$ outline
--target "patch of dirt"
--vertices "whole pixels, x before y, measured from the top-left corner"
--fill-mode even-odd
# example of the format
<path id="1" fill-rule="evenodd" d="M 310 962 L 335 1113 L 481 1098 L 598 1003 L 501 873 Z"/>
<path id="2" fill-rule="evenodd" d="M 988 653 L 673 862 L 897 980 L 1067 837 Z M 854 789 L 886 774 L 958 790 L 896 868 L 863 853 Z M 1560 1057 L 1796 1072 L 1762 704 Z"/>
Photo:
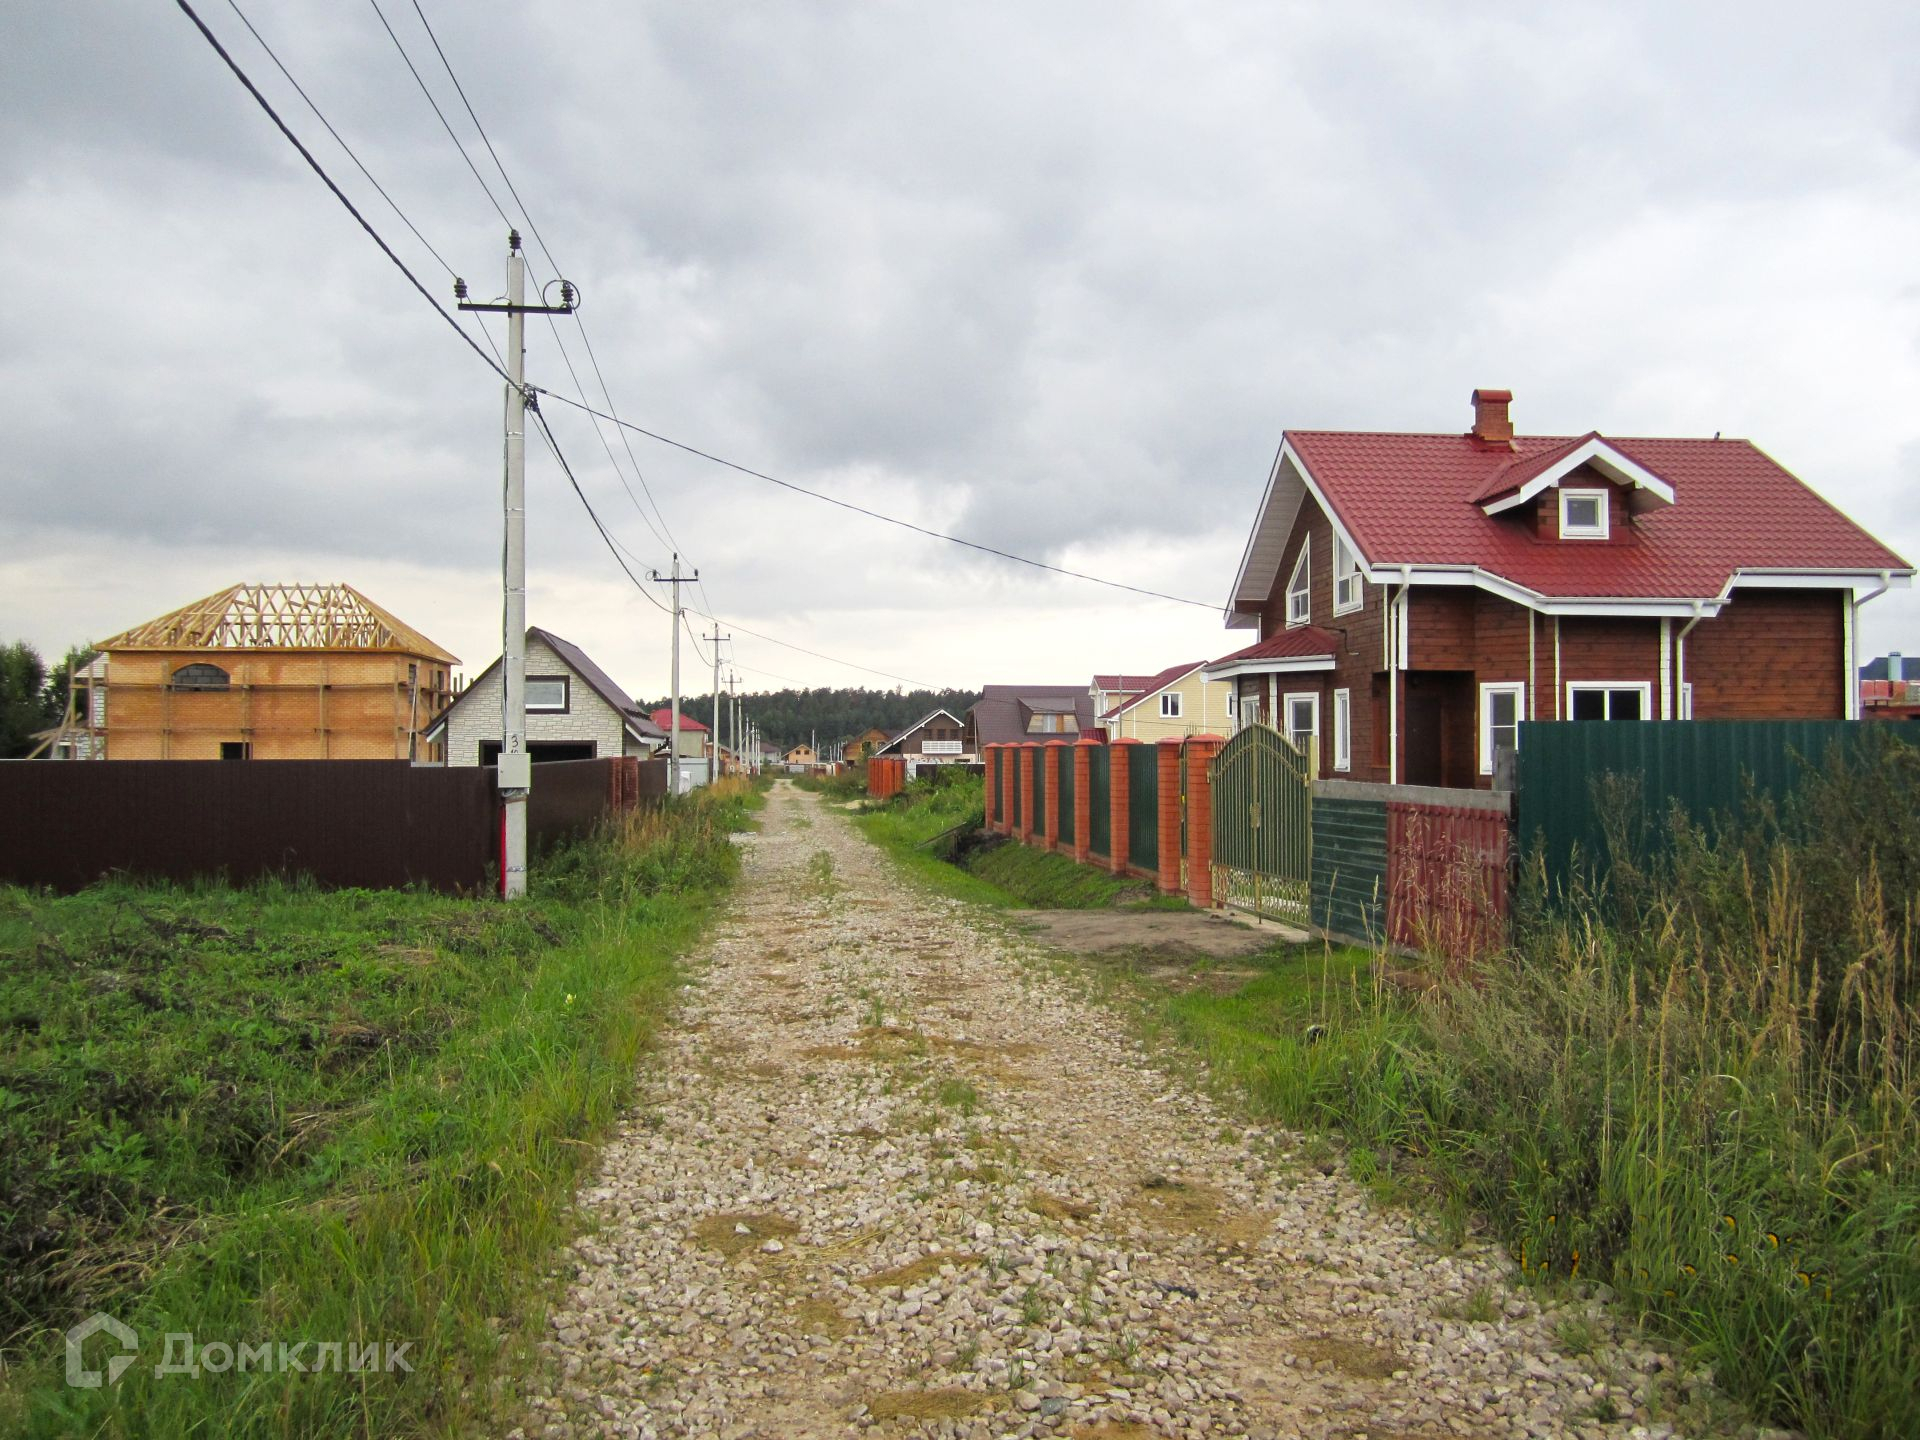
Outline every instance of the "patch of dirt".
<path id="1" fill-rule="evenodd" d="M 1078 1426 L 1071 1432 L 1072 1440 L 1159 1440 L 1159 1433 L 1147 1426 L 1131 1422 L 1118 1422 L 1106 1420 L 1095 1424 Z"/>
<path id="2" fill-rule="evenodd" d="M 711 1216 L 698 1222 L 694 1228 L 694 1237 L 698 1243 L 731 1259 L 749 1251 L 772 1239 L 784 1240 L 798 1233 L 798 1225 L 782 1216 L 769 1212 L 728 1212 Z"/>
<path id="3" fill-rule="evenodd" d="M 1343 1374 L 1373 1380 L 1389 1379 L 1395 1370 L 1404 1368 L 1404 1362 L 1391 1351 L 1338 1337 L 1324 1335 L 1292 1342 L 1291 1347 L 1296 1354 L 1317 1363 L 1325 1360 Z"/>
<path id="4" fill-rule="evenodd" d="M 802 1048 L 798 1053 L 804 1059 L 844 1061 L 851 1061 L 867 1058 L 865 1052 L 852 1046 L 840 1044 L 824 1044 Z"/>
<path id="5" fill-rule="evenodd" d="M 936 1251 L 919 1259 L 889 1270 L 866 1276 L 855 1282 L 862 1287 L 869 1289 L 880 1289 L 890 1286 L 911 1286 L 936 1275 L 943 1265 L 968 1266 L 980 1264 L 983 1257 L 970 1252 Z"/>
<path id="6" fill-rule="evenodd" d="M 884 1392 L 869 1398 L 868 1406 L 873 1418 L 880 1421 L 907 1419 L 918 1421 L 969 1416 L 990 1404 L 990 1397 L 984 1393 L 957 1388 Z"/>
<path id="7" fill-rule="evenodd" d="M 1089 1203 L 1073 1201 L 1044 1191 L 1035 1191 L 1028 1199 L 1028 1209 L 1054 1220 L 1079 1222 L 1088 1219 L 1096 1213 L 1097 1207 Z"/>
<path id="8" fill-rule="evenodd" d="M 1088 955 L 1119 950 L 1149 950 L 1168 957 L 1230 958 L 1255 954 L 1280 941 L 1304 943 L 1308 937 L 1303 932 L 1275 924 L 1257 928 L 1203 912 L 1104 910 L 1039 910 L 1019 913 L 1018 923 L 1057 948 Z"/>
<path id="9" fill-rule="evenodd" d="M 834 1339 L 843 1338 L 854 1330 L 856 1324 L 845 1316 L 837 1305 L 825 1299 L 810 1299 L 799 1302 L 794 1308 L 798 1326 L 803 1333 L 824 1335 Z"/>
<path id="10" fill-rule="evenodd" d="M 1230 1210 L 1224 1193 L 1214 1186 L 1153 1175 L 1143 1179 L 1128 1205 L 1142 1218 L 1162 1229 L 1176 1233 L 1211 1236 L 1226 1245 L 1250 1246 L 1265 1233 L 1269 1221 L 1262 1214 Z"/>

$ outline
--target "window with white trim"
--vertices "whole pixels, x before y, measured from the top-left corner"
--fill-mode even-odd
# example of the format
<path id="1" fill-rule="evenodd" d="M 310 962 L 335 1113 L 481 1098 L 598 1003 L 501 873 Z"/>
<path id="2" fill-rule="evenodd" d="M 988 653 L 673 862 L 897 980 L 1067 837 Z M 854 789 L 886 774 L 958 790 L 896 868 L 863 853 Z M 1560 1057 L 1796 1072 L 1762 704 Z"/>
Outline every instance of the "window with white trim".
<path id="1" fill-rule="evenodd" d="M 1308 623 L 1311 615 L 1310 590 L 1310 540 L 1304 541 L 1289 581 L 1287 593 L 1287 624 L 1291 626 Z"/>
<path id="2" fill-rule="evenodd" d="M 1282 711 L 1286 727 L 1286 738 L 1304 753 L 1308 752 L 1314 738 L 1318 733 L 1318 692 L 1291 693 L 1284 696 Z"/>
<path id="3" fill-rule="evenodd" d="M 1577 721 L 1606 720 L 1645 720 L 1651 717 L 1651 682 L 1572 682 L 1567 685 L 1567 718 Z"/>
<path id="4" fill-rule="evenodd" d="M 1606 539 L 1609 535 L 1608 491 L 1603 490 L 1578 489 L 1562 489 L 1559 493 L 1561 539 L 1589 538 Z"/>
<path id="5" fill-rule="evenodd" d="M 569 679 L 565 676 L 530 676 L 525 678 L 524 701 L 527 712 L 566 713 L 569 709 Z"/>
<path id="6" fill-rule="evenodd" d="M 1161 718 L 1172 719 L 1181 718 L 1183 711 L 1183 695 L 1178 692 L 1165 692 L 1159 696 L 1159 711 Z"/>
<path id="7" fill-rule="evenodd" d="M 1351 770 L 1351 706 L 1349 689 L 1334 689 L 1332 716 L 1334 760 L 1334 771 L 1345 772 Z"/>
<path id="8" fill-rule="evenodd" d="M 1482 775 L 1495 775 L 1501 754 L 1518 752 L 1518 725 L 1524 717 L 1525 686 L 1523 682 L 1507 683 L 1484 683 L 1480 685 L 1479 768 Z"/>
<path id="9" fill-rule="evenodd" d="M 1333 542 L 1333 613 L 1337 615 L 1359 608 L 1363 604 L 1362 582 L 1357 558 L 1336 530 Z"/>

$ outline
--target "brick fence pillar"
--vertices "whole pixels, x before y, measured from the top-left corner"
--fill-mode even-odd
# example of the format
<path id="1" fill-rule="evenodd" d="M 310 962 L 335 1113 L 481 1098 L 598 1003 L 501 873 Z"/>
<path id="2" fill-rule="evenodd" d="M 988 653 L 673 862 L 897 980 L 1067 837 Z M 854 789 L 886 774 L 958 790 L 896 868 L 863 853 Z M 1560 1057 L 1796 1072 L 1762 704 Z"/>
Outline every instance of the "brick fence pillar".
<path id="1" fill-rule="evenodd" d="M 1023 742 L 1017 748 L 1020 795 L 1020 817 L 1017 838 L 1024 843 L 1031 843 L 1034 832 L 1034 762 L 1039 742 Z"/>
<path id="2" fill-rule="evenodd" d="M 1158 871 L 1156 883 L 1160 893 L 1175 894 L 1182 890 L 1181 783 L 1180 760 L 1183 741 L 1177 737 L 1165 737 L 1157 742 L 1158 796 L 1157 832 L 1158 836 Z"/>
<path id="3" fill-rule="evenodd" d="M 981 751 L 984 769 L 983 779 L 984 819 L 985 828 L 991 833 L 996 827 L 996 814 L 998 795 L 996 784 L 996 768 L 997 750 L 990 744 Z"/>
<path id="4" fill-rule="evenodd" d="M 1225 741 L 1221 736 L 1203 734 L 1188 738 L 1185 750 L 1187 789 L 1186 816 L 1187 851 L 1186 858 L 1186 893 L 1190 904 L 1200 909 L 1213 908 L 1211 829 L 1212 807 L 1210 763 Z"/>
<path id="5" fill-rule="evenodd" d="M 1110 836 L 1110 868 L 1113 875 L 1127 874 L 1130 847 L 1129 831 L 1130 811 L 1130 748 L 1141 743 L 1136 739 L 1124 737 L 1112 742 L 1109 748 Z"/>
<path id="6" fill-rule="evenodd" d="M 1073 768 L 1075 790 L 1074 827 L 1071 839 L 1073 859 L 1078 863 L 1087 864 L 1090 856 L 1091 816 L 1090 788 L 1091 750 L 1100 743 L 1089 737 L 1077 741 L 1072 748 L 1071 761 Z"/>
<path id="7" fill-rule="evenodd" d="M 1002 798 L 999 826 L 1000 834 L 1012 835 L 1015 797 L 1016 761 L 1017 752 L 1011 743 L 1003 743 L 1000 747 L 1000 779 Z"/>

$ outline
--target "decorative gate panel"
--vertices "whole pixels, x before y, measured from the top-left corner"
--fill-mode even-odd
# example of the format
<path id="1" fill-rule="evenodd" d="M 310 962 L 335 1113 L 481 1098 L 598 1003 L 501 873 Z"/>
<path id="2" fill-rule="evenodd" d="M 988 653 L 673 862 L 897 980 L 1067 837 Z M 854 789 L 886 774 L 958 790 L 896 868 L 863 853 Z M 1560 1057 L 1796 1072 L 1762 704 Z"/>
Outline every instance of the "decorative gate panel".
<path id="1" fill-rule="evenodd" d="M 1287 738 L 1265 724 L 1249 724 L 1224 745 L 1210 765 L 1213 818 L 1214 895 L 1221 902 L 1271 918 L 1300 923 L 1309 922 L 1313 754 L 1297 749 Z"/>

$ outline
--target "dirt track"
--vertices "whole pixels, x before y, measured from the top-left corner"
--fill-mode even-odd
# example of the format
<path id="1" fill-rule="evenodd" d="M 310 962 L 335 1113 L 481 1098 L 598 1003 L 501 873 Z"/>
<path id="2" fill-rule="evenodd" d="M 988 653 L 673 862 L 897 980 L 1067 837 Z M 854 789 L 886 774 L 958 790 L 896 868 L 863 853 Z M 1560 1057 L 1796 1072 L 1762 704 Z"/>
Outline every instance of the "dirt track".
<path id="1" fill-rule="evenodd" d="M 975 909 L 910 888 L 840 813 L 785 785 L 776 788 L 737 895 L 695 970 L 679 1023 L 581 1202 L 593 1227 L 569 1257 L 578 1269 L 553 1317 L 548 1385 L 525 1420 L 526 1435 L 806 1437 L 860 1433 L 945 1435 L 1431 1437 L 1454 1435 L 1666 1436 L 1644 1405 L 1661 1358 L 1589 1324 L 1599 1346 L 1578 1359 L 1554 1348 L 1573 1311 L 1547 1316 L 1504 1284 L 1505 1258 L 1488 1244 L 1442 1254 L 1422 1216 L 1376 1209 L 1362 1190 L 1291 1136 L 1244 1128 L 1141 1050 L 1125 1020 L 1029 938 Z"/>

